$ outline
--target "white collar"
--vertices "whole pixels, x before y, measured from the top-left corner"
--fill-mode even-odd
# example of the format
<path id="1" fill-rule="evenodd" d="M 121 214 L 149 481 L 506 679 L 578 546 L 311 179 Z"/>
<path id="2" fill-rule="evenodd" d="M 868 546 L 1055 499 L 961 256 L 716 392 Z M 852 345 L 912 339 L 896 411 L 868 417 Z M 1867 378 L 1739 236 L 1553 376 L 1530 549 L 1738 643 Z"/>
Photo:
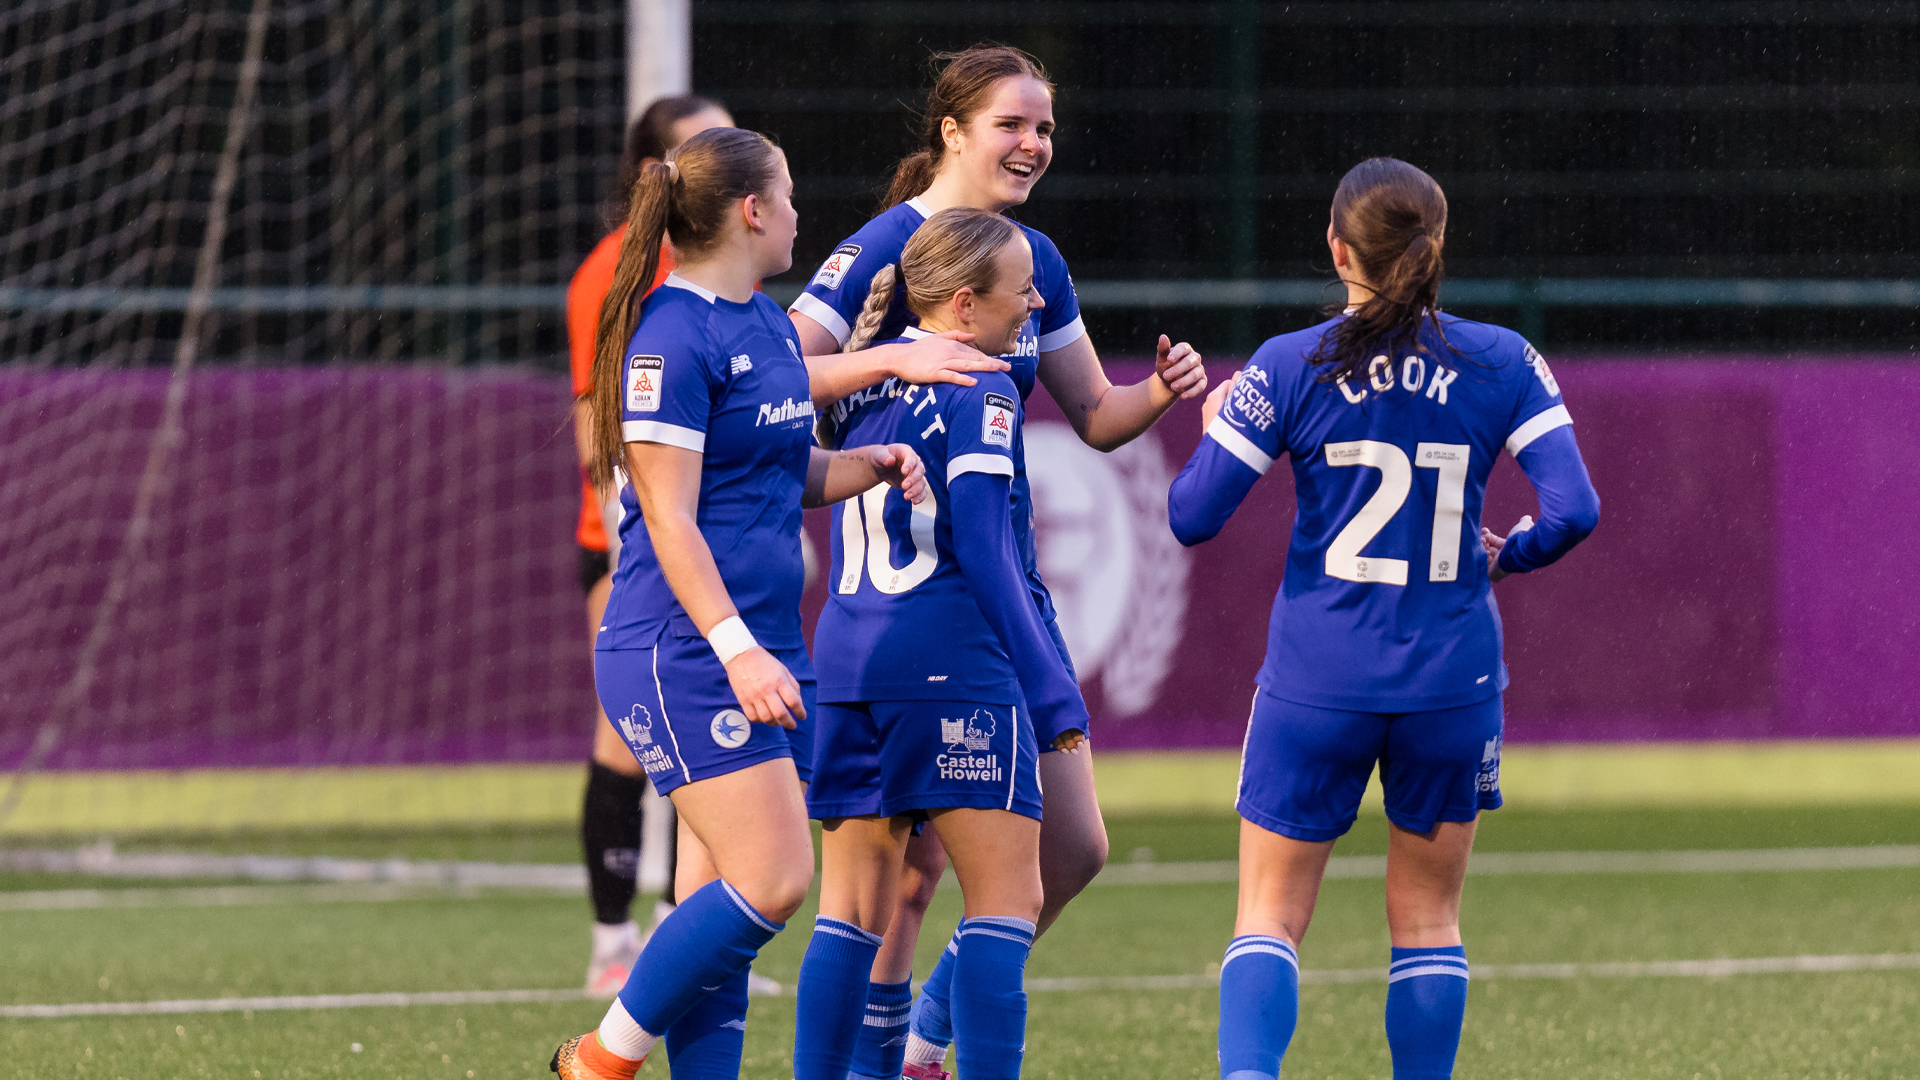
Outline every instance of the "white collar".
<path id="1" fill-rule="evenodd" d="M 916 196 L 906 201 L 906 205 L 921 215 L 923 219 L 930 218 L 933 213 L 930 209 L 922 200 L 920 196 Z"/>
<path id="2" fill-rule="evenodd" d="M 917 326 L 908 326 L 903 329 L 901 336 L 910 340 L 916 340 L 932 336 L 932 332 L 923 329 Z"/>
<path id="3" fill-rule="evenodd" d="M 718 298 L 717 294 L 681 277 L 676 272 L 669 274 L 662 284 L 668 286 L 686 290 L 694 293 L 711 304 L 716 302 Z"/>

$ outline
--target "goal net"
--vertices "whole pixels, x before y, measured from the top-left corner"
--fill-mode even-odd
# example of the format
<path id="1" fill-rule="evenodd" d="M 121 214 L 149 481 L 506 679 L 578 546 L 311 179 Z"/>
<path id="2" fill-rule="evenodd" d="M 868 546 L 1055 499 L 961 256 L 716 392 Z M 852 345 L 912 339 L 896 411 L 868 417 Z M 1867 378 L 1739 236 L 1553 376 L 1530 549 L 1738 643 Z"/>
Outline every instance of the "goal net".
<path id="1" fill-rule="evenodd" d="M 560 303 L 565 280 L 606 229 L 605 199 L 624 121 L 623 6 L 616 0 L 324 0 L 26 0 L 0 17 L 0 471 L 0 838 L 253 827 L 573 821 L 592 705 L 585 620 L 569 536 L 578 510 Z"/>

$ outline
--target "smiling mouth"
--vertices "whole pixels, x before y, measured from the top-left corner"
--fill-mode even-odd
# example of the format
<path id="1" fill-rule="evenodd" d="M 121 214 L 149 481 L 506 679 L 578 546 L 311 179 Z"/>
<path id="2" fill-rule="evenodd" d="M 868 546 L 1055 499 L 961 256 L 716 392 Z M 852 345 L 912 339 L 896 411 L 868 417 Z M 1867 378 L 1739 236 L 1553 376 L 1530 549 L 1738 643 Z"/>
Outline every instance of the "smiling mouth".
<path id="1" fill-rule="evenodd" d="M 1003 164 L 1003 169 L 1022 179 L 1031 179 L 1035 172 L 1035 167 L 1031 163 L 1017 162 L 1007 162 Z"/>

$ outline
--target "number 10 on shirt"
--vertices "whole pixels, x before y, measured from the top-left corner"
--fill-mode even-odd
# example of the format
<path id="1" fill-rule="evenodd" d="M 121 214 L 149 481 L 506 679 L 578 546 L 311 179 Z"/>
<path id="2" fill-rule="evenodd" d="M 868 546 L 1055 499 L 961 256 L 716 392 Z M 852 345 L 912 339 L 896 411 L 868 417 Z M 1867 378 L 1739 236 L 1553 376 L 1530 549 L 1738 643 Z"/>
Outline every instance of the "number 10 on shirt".
<path id="1" fill-rule="evenodd" d="M 885 594 L 894 595 L 907 592 L 931 576 L 938 564 L 934 533 L 938 508 L 934 492 L 929 490 L 922 503 L 910 504 L 909 535 L 915 555 L 905 568 L 891 566 L 891 541 L 883 515 L 890 488 L 880 485 L 843 504 L 841 523 L 844 564 L 837 591 L 845 596 L 857 592 L 863 565 L 875 587 Z"/>

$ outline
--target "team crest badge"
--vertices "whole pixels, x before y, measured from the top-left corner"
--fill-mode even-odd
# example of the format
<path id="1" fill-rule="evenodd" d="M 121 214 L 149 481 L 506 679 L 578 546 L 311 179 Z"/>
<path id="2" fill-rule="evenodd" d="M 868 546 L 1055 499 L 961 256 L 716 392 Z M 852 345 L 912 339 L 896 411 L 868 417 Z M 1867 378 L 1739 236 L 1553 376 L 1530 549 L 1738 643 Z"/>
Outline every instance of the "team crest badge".
<path id="1" fill-rule="evenodd" d="M 729 709 L 717 713 L 711 721 L 710 732 L 715 743 L 724 749 L 737 749 L 746 744 L 751 734 L 751 724 L 741 711 Z"/>

